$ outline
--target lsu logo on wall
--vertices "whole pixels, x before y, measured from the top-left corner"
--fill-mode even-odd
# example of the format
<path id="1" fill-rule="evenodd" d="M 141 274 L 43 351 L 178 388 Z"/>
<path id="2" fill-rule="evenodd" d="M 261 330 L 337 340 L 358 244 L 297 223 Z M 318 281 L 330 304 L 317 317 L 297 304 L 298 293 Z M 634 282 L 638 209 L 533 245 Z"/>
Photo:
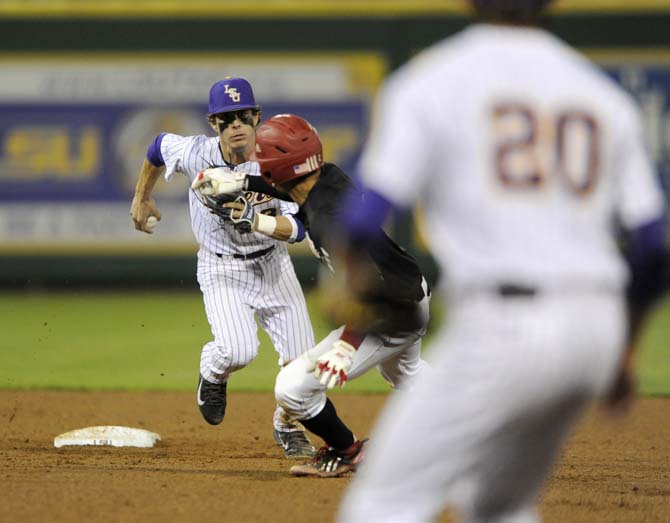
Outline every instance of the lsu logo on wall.
<path id="1" fill-rule="evenodd" d="M 229 88 L 229 84 L 224 85 L 224 93 L 228 94 L 232 101 L 236 103 L 240 101 L 240 94 L 237 90 L 236 88 Z"/>
<path id="2" fill-rule="evenodd" d="M 58 180 L 88 179 L 96 176 L 100 167 L 102 142 L 100 129 L 94 126 L 85 126 L 80 128 L 56 124 L 17 124 L 1 130 L 3 137 L 0 152 L 0 179 L 19 179 L 23 180 L 52 178 Z"/>

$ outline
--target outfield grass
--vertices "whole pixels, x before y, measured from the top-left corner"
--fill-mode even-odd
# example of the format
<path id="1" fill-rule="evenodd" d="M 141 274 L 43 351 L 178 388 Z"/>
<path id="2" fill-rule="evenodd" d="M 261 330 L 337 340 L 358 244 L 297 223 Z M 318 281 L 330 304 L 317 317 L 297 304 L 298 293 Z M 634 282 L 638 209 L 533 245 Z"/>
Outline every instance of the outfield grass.
<path id="1" fill-rule="evenodd" d="M 0 315 L 3 333 L 0 352 L 0 388 L 126 389 L 131 390 L 194 390 L 197 380 L 200 347 L 211 338 L 199 292 L 82 292 L 0 293 Z M 640 372 L 642 393 L 670 395 L 670 338 L 669 305 L 667 300 L 654 314 L 640 345 Z M 249 390 L 271 391 L 277 369 L 277 356 L 264 332 L 260 331 L 261 345 L 258 358 L 247 368 L 234 374 L 230 381 L 231 390 Z M 386 384 L 374 371 L 346 386 L 343 392 L 373 392 L 389 390 Z M 311 313 L 317 340 L 331 330 L 316 313 Z M 439 324 L 440 305 L 433 299 L 435 324 Z M 308 296 L 311 311 L 316 311 L 314 293 Z M 425 345 L 430 350 L 430 334 Z"/>

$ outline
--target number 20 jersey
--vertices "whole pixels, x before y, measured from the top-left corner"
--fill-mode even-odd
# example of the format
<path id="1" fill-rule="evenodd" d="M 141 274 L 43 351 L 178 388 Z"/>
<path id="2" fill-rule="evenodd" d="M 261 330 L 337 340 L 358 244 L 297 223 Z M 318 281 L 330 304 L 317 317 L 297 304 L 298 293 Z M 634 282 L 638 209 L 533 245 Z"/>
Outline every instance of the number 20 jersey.
<path id="1" fill-rule="evenodd" d="M 506 281 L 543 287 L 584 286 L 620 289 L 627 279 L 627 270 L 618 250 L 614 229 L 617 223 L 630 230 L 648 222 L 663 213 L 664 200 L 645 148 L 638 111 L 632 99 L 594 65 L 558 39 L 541 29 L 477 24 L 437 44 L 394 74 L 380 94 L 371 137 L 360 164 L 365 183 L 401 207 L 421 198 L 425 205 L 426 239 L 451 284 L 462 287 L 496 285 Z"/>

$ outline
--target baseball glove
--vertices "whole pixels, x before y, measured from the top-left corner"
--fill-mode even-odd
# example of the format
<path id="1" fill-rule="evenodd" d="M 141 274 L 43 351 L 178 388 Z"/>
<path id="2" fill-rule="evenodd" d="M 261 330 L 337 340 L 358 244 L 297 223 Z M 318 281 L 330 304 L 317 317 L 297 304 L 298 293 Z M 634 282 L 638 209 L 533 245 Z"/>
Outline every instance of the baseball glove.
<path id="1" fill-rule="evenodd" d="M 231 222 L 231 215 L 232 209 L 224 207 L 222 204 L 235 201 L 238 196 L 242 195 L 243 192 L 220 195 L 221 196 L 204 195 L 198 191 L 194 191 L 203 205 L 207 208 L 209 212 L 217 216 L 222 224 L 225 222 Z"/>
<path id="2" fill-rule="evenodd" d="M 231 220 L 235 225 L 235 229 L 242 234 L 246 234 L 252 232 L 254 223 L 256 219 L 256 213 L 254 208 L 243 195 L 239 195 L 235 201 L 241 208 L 237 212 L 231 215 Z"/>

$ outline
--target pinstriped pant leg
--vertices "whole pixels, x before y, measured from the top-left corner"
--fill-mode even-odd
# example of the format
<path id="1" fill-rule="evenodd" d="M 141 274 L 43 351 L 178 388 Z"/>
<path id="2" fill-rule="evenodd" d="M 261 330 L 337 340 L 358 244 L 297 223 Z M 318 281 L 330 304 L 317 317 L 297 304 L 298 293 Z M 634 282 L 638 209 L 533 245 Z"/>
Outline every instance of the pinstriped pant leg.
<path id="1" fill-rule="evenodd" d="M 279 365 L 283 366 L 292 361 L 315 345 L 313 330 L 302 289 L 289 256 L 284 252 L 271 253 L 273 263 L 267 263 L 262 266 L 263 276 L 263 292 L 258 296 L 257 309 L 258 320 L 263 329 L 268 333 L 279 356 Z"/>
<path id="2" fill-rule="evenodd" d="M 256 357 L 259 343 L 253 309 L 249 302 L 249 298 L 260 292 L 258 279 L 238 260 L 212 259 L 199 261 L 198 278 L 203 296 L 206 313 L 214 339 L 204 345 L 201 355 L 200 372 L 209 382 L 225 382 L 231 373 L 244 367 Z"/>
<path id="3" fill-rule="evenodd" d="M 267 263 L 262 266 L 263 272 L 264 291 L 259 297 L 257 316 L 262 328 L 268 333 L 279 356 L 278 363 L 282 368 L 315 345 L 314 335 L 302 289 L 295 273 L 293 265 L 287 253 L 278 252 L 271 255 L 271 263 Z M 278 404 L 274 414 L 273 423 L 276 430 L 284 432 L 303 429 L 298 422 L 292 420 L 288 413 Z"/>

